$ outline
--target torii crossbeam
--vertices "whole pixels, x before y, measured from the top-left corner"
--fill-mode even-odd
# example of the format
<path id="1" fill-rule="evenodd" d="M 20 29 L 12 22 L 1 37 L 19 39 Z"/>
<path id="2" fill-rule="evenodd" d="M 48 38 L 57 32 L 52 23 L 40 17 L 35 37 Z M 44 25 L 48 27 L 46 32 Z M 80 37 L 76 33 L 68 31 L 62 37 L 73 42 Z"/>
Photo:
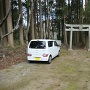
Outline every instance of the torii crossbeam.
<path id="1" fill-rule="evenodd" d="M 88 31 L 89 39 L 88 51 L 90 51 L 90 25 L 78 24 L 65 24 L 65 31 L 69 31 L 70 33 L 70 46 L 69 50 L 73 50 L 72 47 L 72 39 L 73 31 Z"/>

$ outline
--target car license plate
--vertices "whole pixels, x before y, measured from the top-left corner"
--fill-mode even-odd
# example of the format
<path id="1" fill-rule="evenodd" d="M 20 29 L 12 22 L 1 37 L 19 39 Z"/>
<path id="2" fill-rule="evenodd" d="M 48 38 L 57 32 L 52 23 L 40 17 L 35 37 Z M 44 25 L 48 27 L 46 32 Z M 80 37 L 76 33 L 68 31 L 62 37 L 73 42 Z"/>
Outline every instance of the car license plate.
<path id="1" fill-rule="evenodd" d="M 40 57 L 35 57 L 35 60 L 40 60 Z"/>

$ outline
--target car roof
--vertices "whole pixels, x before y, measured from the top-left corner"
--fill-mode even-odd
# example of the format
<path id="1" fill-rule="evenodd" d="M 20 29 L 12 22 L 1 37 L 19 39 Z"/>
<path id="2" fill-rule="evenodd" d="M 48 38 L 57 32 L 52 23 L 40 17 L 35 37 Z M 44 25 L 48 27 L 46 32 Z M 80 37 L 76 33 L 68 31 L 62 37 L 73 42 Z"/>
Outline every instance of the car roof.
<path id="1" fill-rule="evenodd" d="M 30 41 L 54 41 L 56 40 L 48 39 L 33 39 Z"/>

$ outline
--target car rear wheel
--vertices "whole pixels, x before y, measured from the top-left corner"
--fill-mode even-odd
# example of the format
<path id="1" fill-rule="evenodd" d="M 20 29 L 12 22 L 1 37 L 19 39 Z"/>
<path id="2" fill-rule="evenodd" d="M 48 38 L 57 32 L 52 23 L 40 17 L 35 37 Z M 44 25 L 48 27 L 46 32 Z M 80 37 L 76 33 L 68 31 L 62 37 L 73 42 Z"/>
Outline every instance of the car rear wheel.
<path id="1" fill-rule="evenodd" d="M 50 64 L 52 60 L 52 59 L 51 55 L 50 57 L 49 55 L 48 64 Z"/>
<path id="2" fill-rule="evenodd" d="M 28 63 L 32 63 L 34 61 L 28 60 Z"/>

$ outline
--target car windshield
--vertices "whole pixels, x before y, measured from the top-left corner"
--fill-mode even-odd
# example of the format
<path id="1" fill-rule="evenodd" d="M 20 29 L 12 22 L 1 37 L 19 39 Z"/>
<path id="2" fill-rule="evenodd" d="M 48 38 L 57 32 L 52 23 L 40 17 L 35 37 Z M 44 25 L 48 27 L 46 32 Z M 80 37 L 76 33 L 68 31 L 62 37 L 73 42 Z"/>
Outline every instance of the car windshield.
<path id="1" fill-rule="evenodd" d="M 31 41 L 29 48 L 41 49 L 45 49 L 46 48 L 46 44 L 45 41 Z"/>

